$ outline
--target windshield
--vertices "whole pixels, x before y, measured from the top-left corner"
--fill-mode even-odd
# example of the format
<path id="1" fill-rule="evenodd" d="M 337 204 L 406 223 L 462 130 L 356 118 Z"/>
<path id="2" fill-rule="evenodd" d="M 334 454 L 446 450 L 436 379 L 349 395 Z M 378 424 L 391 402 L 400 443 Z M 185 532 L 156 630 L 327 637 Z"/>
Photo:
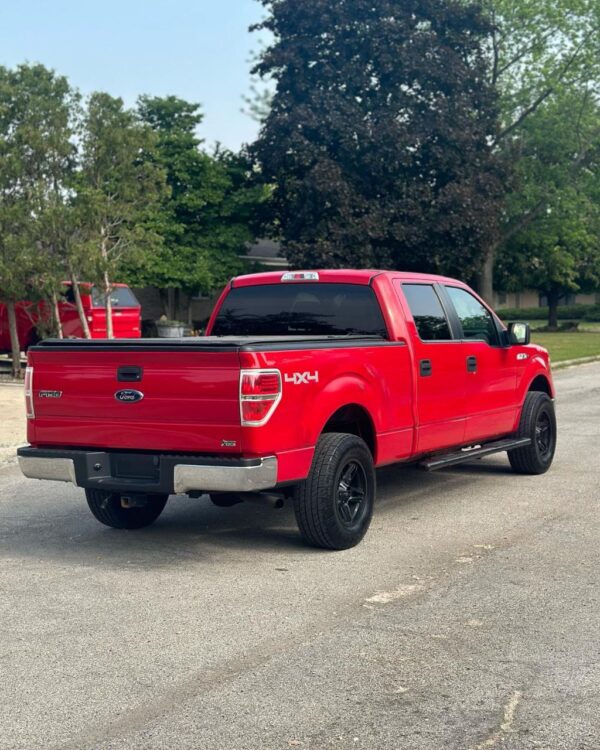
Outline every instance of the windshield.
<path id="1" fill-rule="evenodd" d="M 222 336 L 339 335 L 371 335 L 386 337 L 387 332 L 378 302 L 372 289 L 364 285 L 316 283 L 262 285 L 234 288 L 227 295 L 220 309 L 211 335 Z"/>

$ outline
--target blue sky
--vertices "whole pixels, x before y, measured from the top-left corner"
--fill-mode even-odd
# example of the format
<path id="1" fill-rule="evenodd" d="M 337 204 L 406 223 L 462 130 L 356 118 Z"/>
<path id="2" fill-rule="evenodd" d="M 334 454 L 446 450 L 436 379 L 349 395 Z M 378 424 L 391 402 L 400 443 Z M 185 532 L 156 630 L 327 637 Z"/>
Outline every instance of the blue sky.
<path id="1" fill-rule="evenodd" d="M 258 46 L 257 34 L 248 34 L 248 26 L 264 16 L 264 8 L 255 0 L 99 0 L 95 2 L 88 0 L 0 0 L 0 64 L 10 67 L 25 61 L 42 63 L 65 75 L 83 94 L 102 89 L 133 104 L 140 93 L 157 95 L 173 94 L 202 104 L 205 118 L 199 132 L 209 146 L 218 140 L 227 148 L 237 149 L 241 143 L 251 141 L 257 132 L 257 125 L 240 111 L 243 105 L 242 97 L 250 87 L 249 60 L 251 51 Z"/>

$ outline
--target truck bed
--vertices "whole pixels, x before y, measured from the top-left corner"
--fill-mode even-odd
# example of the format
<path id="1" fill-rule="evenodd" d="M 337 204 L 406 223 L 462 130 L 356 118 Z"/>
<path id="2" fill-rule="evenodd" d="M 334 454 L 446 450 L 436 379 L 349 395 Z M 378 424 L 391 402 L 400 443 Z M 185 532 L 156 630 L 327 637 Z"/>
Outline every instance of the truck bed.
<path id="1" fill-rule="evenodd" d="M 99 448 L 240 455 L 248 450 L 248 430 L 242 427 L 240 413 L 240 373 L 243 368 L 261 366 L 305 371 L 315 369 L 314 350 L 335 350 L 346 360 L 353 360 L 354 347 L 386 347 L 391 343 L 376 337 L 344 336 L 261 336 L 257 337 L 207 337 L 174 339 L 66 340 L 50 339 L 29 350 L 29 362 L 33 372 L 33 395 L 35 418 L 28 420 L 28 441 L 37 447 Z M 120 398 L 121 391 L 131 391 L 132 398 Z"/>

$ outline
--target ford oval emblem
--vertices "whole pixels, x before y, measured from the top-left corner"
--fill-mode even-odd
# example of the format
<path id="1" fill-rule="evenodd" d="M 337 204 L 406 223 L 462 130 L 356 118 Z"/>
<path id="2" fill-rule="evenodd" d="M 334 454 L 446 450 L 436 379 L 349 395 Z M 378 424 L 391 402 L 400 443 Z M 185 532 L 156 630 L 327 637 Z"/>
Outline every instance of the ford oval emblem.
<path id="1" fill-rule="evenodd" d="M 143 399 L 144 394 L 138 390 L 126 389 L 124 390 L 120 390 L 115 393 L 115 399 L 121 402 L 128 403 L 137 402 Z"/>

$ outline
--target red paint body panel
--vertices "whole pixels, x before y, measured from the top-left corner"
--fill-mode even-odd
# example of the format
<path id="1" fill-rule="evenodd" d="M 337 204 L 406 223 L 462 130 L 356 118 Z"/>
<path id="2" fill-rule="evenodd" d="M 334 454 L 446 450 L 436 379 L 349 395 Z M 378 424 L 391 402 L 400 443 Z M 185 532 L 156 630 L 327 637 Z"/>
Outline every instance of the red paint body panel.
<path id="1" fill-rule="evenodd" d="M 27 301 L 19 301 L 16 306 L 18 337 L 23 351 L 38 340 L 36 326 L 37 322 L 50 320 L 50 310 L 46 304 Z M 113 324 L 115 338 L 139 338 L 141 334 L 141 307 L 139 305 L 130 307 L 121 307 L 113 310 Z M 92 339 L 106 338 L 106 316 L 105 309 L 94 305 L 91 293 L 91 285 L 82 284 L 81 300 L 88 322 Z M 64 337 L 83 338 L 83 331 L 75 304 L 62 299 L 58 304 Z M 0 302 L 0 353 L 9 353 L 11 349 L 6 306 Z M 126 284 L 114 284 L 115 289 L 128 288 Z M 65 282 L 65 288 L 71 285 Z M 85 293 L 86 289 L 90 289 L 90 293 Z"/>
<path id="2" fill-rule="evenodd" d="M 32 351 L 29 359 L 35 374 L 35 420 L 28 420 L 35 430 L 27 439 L 40 445 L 68 444 L 72 446 L 188 452 L 227 453 L 233 451 L 221 447 L 221 440 L 235 440 L 239 451 L 241 432 L 238 396 L 240 364 L 236 353 L 182 353 L 175 356 L 169 352 L 130 352 L 50 351 Z M 145 397 L 137 403 L 122 403 L 116 400 L 115 393 L 120 390 L 139 387 L 137 383 L 117 382 L 117 368 L 133 365 L 143 368 L 143 381 L 139 386 Z M 62 397 L 58 399 L 39 398 L 39 390 L 62 390 Z"/>
<path id="3" fill-rule="evenodd" d="M 289 342 L 284 345 L 264 337 L 259 346 L 218 351 L 204 338 L 196 350 L 165 351 L 136 344 L 111 350 L 35 348 L 29 355 L 34 371 L 33 386 L 36 417 L 29 421 L 29 442 L 40 447 L 76 446 L 166 452 L 226 454 L 251 458 L 275 455 L 278 459 L 278 482 L 293 482 L 308 476 L 315 446 L 327 422 L 341 407 L 358 407 L 369 420 L 375 436 L 375 461 L 378 466 L 417 457 L 434 451 L 514 432 L 527 390 L 536 377 L 544 376 L 553 395 L 547 352 L 536 346 L 493 347 L 481 341 L 422 342 L 399 284 L 406 281 L 464 286 L 445 277 L 362 270 L 319 270 L 319 282 L 371 285 L 388 329 L 388 340 L 352 342 Z M 264 426 L 241 426 L 239 388 L 240 369 L 278 370 L 282 377 L 281 399 Z M 297 285 L 303 281 L 281 282 L 282 272 L 236 277 L 222 294 L 206 328 L 210 337 L 220 307 L 232 288 L 278 284 Z M 144 370 L 140 384 L 124 384 L 117 381 L 117 367 L 134 365 Z M 114 393 L 125 387 L 139 388 L 145 396 L 136 403 L 120 403 Z M 431 359 L 435 377 L 419 377 L 419 360 Z M 466 372 L 466 357 L 475 354 L 479 364 L 477 373 Z M 63 392 L 58 399 L 40 398 L 40 390 Z"/>

